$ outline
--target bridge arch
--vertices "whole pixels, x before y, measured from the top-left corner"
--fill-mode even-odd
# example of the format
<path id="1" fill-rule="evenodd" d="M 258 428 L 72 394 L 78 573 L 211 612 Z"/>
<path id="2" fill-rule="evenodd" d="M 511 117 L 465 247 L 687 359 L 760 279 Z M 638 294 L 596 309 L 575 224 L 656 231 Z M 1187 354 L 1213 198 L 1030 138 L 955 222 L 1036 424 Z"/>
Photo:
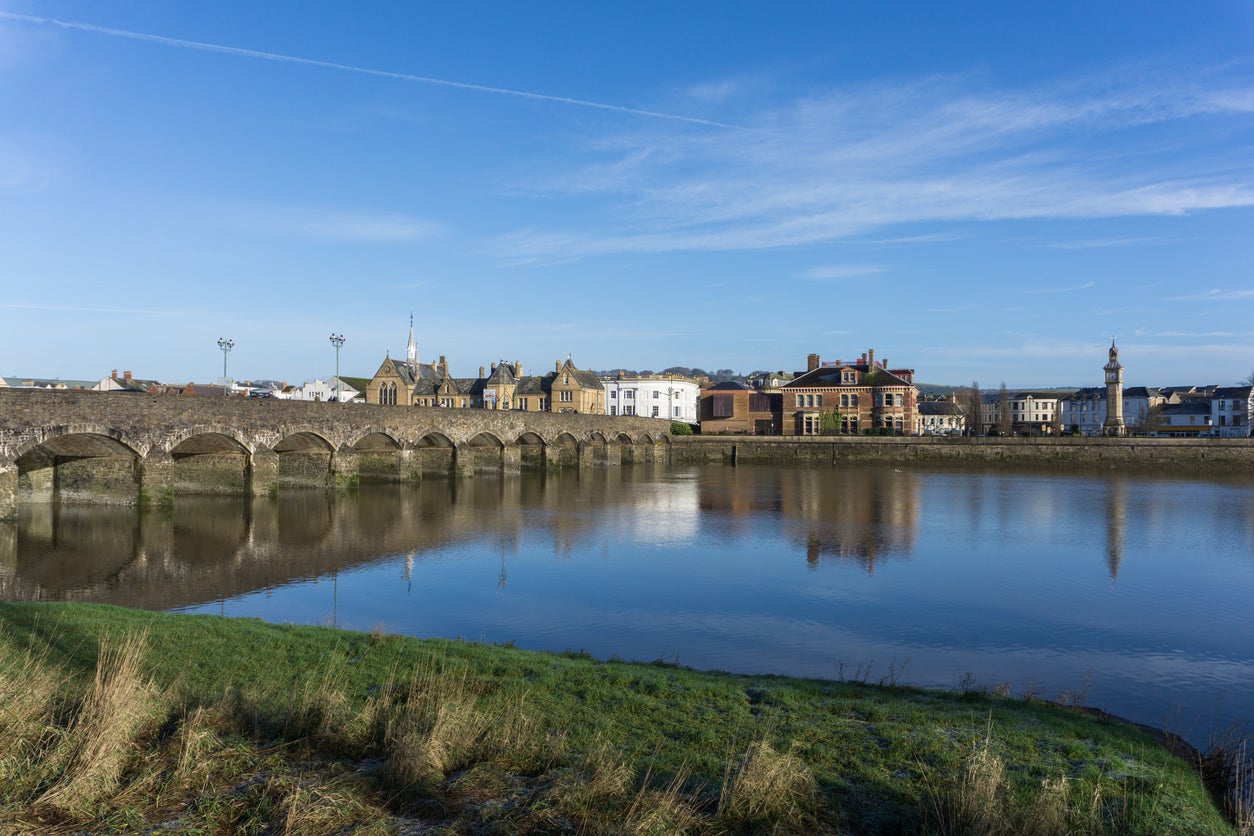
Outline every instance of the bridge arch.
<path id="1" fill-rule="evenodd" d="M 230 429 L 199 427 L 178 433 L 167 451 L 170 461 L 170 478 L 168 486 L 175 494 L 249 494 L 252 472 L 252 455 L 248 445 Z M 148 475 L 155 484 L 159 457 L 151 452 L 147 466 L 153 473 Z"/>
<path id="2" fill-rule="evenodd" d="M 515 443 L 519 450 L 519 466 L 526 469 L 544 468 L 546 457 L 546 444 L 543 438 L 533 431 L 527 431 L 518 436 Z"/>
<path id="3" fill-rule="evenodd" d="M 498 471 L 503 468 L 505 443 L 492 432 L 484 431 L 470 438 L 458 452 L 458 469 L 463 472 L 472 471 Z"/>
<path id="4" fill-rule="evenodd" d="M 418 438 L 414 445 L 415 451 L 416 467 L 421 474 L 443 475 L 451 473 L 454 463 L 455 446 L 453 442 L 447 435 L 435 430 L 430 430 Z"/>
<path id="5" fill-rule="evenodd" d="M 70 425 L 46 428 L 34 439 L 15 450 L 14 462 L 17 470 L 17 501 L 87 501 L 126 504 L 133 504 L 139 499 L 142 471 L 141 452 L 117 430 L 97 425 Z"/>
<path id="6" fill-rule="evenodd" d="M 373 428 L 359 436 L 349 447 L 350 455 L 356 459 L 355 472 L 360 481 L 399 481 L 403 478 L 402 471 L 402 444 L 389 431 Z"/>
<path id="7" fill-rule="evenodd" d="M 290 431 L 272 448 L 278 457 L 278 483 L 280 487 L 308 487 L 325 488 L 331 483 L 332 459 L 335 447 L 324 435 L 309 429 Z"/>

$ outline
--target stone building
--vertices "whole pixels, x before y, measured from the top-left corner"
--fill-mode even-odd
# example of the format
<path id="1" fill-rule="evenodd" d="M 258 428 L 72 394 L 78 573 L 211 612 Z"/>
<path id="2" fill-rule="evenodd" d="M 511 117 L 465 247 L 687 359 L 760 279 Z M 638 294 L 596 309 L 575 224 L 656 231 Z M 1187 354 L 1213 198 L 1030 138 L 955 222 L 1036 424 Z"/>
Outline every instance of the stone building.
<path id="1" fill-rule="evenodd" d="M 387 356 L 366 387 L 366 402 L 373 404 L 594 414 L 604 414 L 604 394 L 601 382 L 594 373 L 576 368 L 569 355 L 564 362 L 556 361 L 554 371 L 542 376 L 523 375 L 521 362 L 492 364 L 490 374 L 480 365 L 478 378 L 459 378 L 451 375 L 446 357 L 441 355 L 437 364 L 423 364 L 419 362 L 411 321 L 407 355 L 404 363 Z"/>

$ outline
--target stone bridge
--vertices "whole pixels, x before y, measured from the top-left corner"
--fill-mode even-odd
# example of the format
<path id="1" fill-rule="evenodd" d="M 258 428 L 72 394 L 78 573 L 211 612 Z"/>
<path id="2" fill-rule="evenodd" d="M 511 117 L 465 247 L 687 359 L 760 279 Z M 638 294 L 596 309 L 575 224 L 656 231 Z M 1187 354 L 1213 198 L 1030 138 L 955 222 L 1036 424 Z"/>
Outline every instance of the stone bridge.
<path id="1" fill-rule="evenodd" d="M 129 504 L 166 501 L 176 493 L 266 495 L 286 487 L 344 487 L 362 480 L 403 481 L 432 476 L 471 476 L 477 472 L 624 464 L 669 456 L 669 422 L 650 418 L 467 409 L 448 409 L 237 398 L 218 398 L 116 393 L 0 389 L 0 519 L 14 517 L 19 501 L 78 500 Z"/>

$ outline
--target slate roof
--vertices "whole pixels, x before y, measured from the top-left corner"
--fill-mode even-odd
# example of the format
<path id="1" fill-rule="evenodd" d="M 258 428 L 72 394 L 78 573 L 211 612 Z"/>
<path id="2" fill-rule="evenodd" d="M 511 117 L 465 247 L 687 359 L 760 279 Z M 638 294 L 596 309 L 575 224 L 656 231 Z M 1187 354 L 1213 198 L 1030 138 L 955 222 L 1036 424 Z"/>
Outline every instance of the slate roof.
<path id="1" fill-rule="evenodd" d="M 707 388 L 705 391 L 756 391 L 751 387 L 744 383 L 737 381 L 724 381 Z"/>
<path id="2" fill-rule="evenodd" d="M 920 401 L 916 406 L 916 410 L 917 414 L 922 416 L 935 415 L 963 415 L 964 413 L 959 405 L 949 400 L 942 400 L 940 401 Z"/>
<path id="3" fill-rule="evenodd" d="M 1219 387 L 1214 390 L 1212 397 L 1218 399 L 1249 399 L 1254 386 L 1244 385 L 1246 386 L 1224 387 Z"/>
<path id="4" fill-rule="evenodd" d="M 837 387 L 854 385 L 878 387 L 889 386 L 912 386 L 913 384 L 892 371 L 877 367 L 868 371 L 866 364 L 840 364 L 842 365 L 823 366 L 800 375 L 792 380 L 782 384 L 781 388 Z M 842 383 L 842 372 L 851 369 L 861 372 L 859 381 L 855 384 Z"/>

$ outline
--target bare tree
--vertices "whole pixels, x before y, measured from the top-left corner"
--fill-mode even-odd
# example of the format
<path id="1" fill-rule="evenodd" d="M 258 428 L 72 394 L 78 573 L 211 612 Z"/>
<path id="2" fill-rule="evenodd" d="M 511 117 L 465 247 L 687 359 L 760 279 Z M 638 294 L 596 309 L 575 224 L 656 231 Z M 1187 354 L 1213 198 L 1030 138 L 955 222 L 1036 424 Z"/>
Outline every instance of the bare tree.
<path id="1" fill-rule="evenodd" d="M 1254 386 L 1254 372 L 1250 372 L 1252 373 L 1249 375 L 1240 382 L 1240 385 Z"/>
<path id="2" fill-rule="evenodd" d="M 1000 386 L 998 400 L 997 417 L 996 422 L 999 433 L 1003 436 L 1009 436 L 1013 434 L 1013 418 L 1009 398 L 1009 394 L 1004 381 Z"/>
<path id="3" fill-rule="evenodd" d="M 971 387 L 962 391 L 960 402 L 960 406 L 965 414 L 966 429 L 972 435 L 984 435 L 983 431 L 982 398 L 978 381 L 973 381 Z"/>

